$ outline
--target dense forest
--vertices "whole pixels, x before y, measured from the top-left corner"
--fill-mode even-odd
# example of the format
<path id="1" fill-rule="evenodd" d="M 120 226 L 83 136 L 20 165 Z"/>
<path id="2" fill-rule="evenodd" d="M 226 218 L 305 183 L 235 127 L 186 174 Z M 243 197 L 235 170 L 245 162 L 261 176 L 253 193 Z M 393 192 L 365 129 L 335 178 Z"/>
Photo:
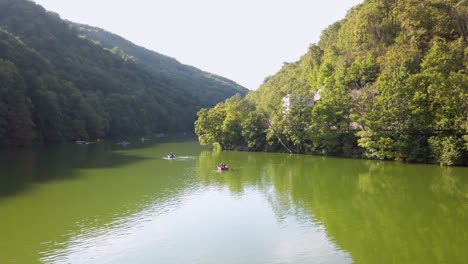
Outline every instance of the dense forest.
<path id="1" fill-rule="evenodd" d="M 36 142 L 58 142 L 74 140 L 91 140 L 104 137 L 139 136 L 170 132 L 192 132 L 197 111 L 204 107 L 210 107 L 238 93 L 246 95 L 247 89 L 229 80 L 180 63 L 174 59 L 139 47 L 117 36 L 102 30 L 62 20 L 58 15 L 47 11 L 30 0 L 0 0 L 0 145 L 26 145 Z"/>
<path id="2" fill-rule="evenodd" d="M 195 124 L 195 130 L 202 144 L 214 143 L 222 149 L 246 149 L 256 151 L 282 151 L 294 153 L 311 153 L 315 154 L 427 163 L 434 162 L 446 165 L 468 165 L 468 46 L 468 0 L 366 0 L 361 4 L 352 8 L 344 19 L 333 24 L 323 31 L 319 42 L 310 46 L 307 53 L 297 62 L 285 64 L 277 74 L 267 77 L 259 89 L 251 92 L 245 97 L 235 96 L 209 109 L 202 109 Z"/>
<path id="3" fill-rule="evenodd" d="M 205 105 L 214 106 L 213 102 L 217 103 L 226 99 L 226 90 L 229 90 L 231 94 L 234 93 L 246 94 L 247 90 L 236 83 L 223 77 L 202 71 L 194 67 L 182 64 L 174 59 L 136 45 L 121 37 L 96 27 L 69 22 L 72 27 L 77 30 L 80 37 L 89 39 L 92 41 L 97 42 L 106 49 L 120 56 L 124 59 L 138 62 L 160 78 L 164 78 L 172 87 L 176 87 L 191 97 L 197 98 L 197 103 L 196 107 L 197 111 Z M 210 95 L 205 94 L 208 90 Z M 191 127 L 193 128 L 193 121 Z"/>

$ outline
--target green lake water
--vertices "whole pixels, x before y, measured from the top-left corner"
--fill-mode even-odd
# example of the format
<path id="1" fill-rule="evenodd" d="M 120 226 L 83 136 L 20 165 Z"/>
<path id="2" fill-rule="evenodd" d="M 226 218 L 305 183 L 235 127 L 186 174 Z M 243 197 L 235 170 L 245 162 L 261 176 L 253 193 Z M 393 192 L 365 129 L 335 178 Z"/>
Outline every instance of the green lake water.
<path id="1" fill-rule="evenodd" d="M 215 152 L 194 142 L 144 143 L 135 141 L 126 148 L 106 142 L 89 145 L 66 144 L 32 149 L 0 151 L 0 263 L 169 263 L 180 264 L 189 263 L 212 264 L 247 263 L 251 264 L 308 263 L 468 263 L 468 168 L 446 168 L 433 165 L 415 165 L 385 162 L 270 153 Z M 223 161 L 231 167 L 230 171 L 218 172 L 215 165 Z M 178 155 L 174 161 L 163 158 L 171 151 Z"/>

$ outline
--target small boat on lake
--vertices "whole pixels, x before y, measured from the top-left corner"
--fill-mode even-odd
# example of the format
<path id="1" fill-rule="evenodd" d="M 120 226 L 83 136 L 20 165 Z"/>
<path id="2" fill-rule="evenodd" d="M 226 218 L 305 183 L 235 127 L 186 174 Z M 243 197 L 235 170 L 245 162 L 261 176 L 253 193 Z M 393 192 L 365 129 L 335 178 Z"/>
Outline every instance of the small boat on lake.
<path id="1" fill-rule="evenodd" d="M 175 159 L 176 157 L 176 155 L 174 153 L 170 152 L 167 156 L 168 159 Z"/>
<path id="2" fill-rule="evenodd" d="M 124 147 L 125 147 L 130 144 L 130 143 L 126 141 L 122 141 L 122 142 L 115 143 Z"/>
<path id="3" fill-rule="evenodd" d="M 217 166 L 219 172 L 220 171 L 225 171 L 229 170 L 229 168 L 226 164 L 222 163 Z"/>

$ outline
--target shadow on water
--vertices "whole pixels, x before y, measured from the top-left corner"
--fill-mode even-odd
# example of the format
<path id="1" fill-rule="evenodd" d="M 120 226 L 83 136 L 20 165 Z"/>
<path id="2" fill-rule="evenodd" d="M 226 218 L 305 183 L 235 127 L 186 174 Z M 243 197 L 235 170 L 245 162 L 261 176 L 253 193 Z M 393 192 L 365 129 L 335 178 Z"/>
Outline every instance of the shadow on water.
<path id="1" fill-rule="evenodd" d="M 163 159 L 164 154 L 173 151 L 178 154 L 194 157 L 200 152 L 200 145 L 193 143 L 173 144 L 160 144 L 154 141 L 128 140 L 132 143 L 125 147 L 109 141 L 86 145 L 70 144 L 51 145 L 30 149 L 21 149 L 13 151 L 0 151 L 0 235 L 0 263 L 71 263 L 67 261 L 51 260 L 47 257 L 60 257 L 68 249 L 75 250 L 75 246 L 87 246 L 83 239 L 101 238 L 102 232 L 122 231 L 121 235 L 126 236 L 129 227 L 140 226 L 142 219 L 138 217 L 147 213 L 158 214 L 164 213 L 167 208 L 176 208 L 184 194 L 192 191 L 192 178 L 190 174 L 193 169 L 194 159 L 169 161 Z M 95 245 L 97 241 L 92 241 L 91 245 Z"/>
<path id="2" fill-rule="evenodd" d="M 72 179 L 78 175 L 73 171 L 77 169 L 98 168 L 109 168 L 119 166 L 125 166 L 129 164 L 141 161 L 146 159 L 145 157 L 125 155 L 115 151 L 124 148 L 117 146 L 113 143 L 109 142 L 101 142 L 101 143 L 85 145 L 69 144 L 63 144 L 40 146 L 29 148 L 9 150 L 0 150 L 0 198 L 15 194 L 25 190 L 32 184 L 52 181 Z M 147 147 L 149 144 L 133 144 L 137 147 Z M 127 147 L 126 149 L 132 149 L 132 147 Z"/>

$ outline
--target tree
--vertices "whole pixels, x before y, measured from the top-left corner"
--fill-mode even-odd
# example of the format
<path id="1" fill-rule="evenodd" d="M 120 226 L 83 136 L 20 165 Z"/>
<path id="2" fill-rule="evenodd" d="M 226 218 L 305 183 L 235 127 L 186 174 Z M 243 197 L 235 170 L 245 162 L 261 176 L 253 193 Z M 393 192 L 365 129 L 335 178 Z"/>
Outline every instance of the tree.
<path id="1" fill-rule="evenodd" d="M 210 109 L 202 109 L 197 113 L 198 117 L 197 121 L 195 123 L 195 133 L 198 135 L 199 141 L 202 145 L 205 145 L 215 143 L 219 143 L 224 150 L 223 132 L 222 128 L 226 114 L 226 108 L 224 103 L 218 103 L 214 108 Z"/>
<path id="2" fill-rule="evenodd" d="M 30 101 L 25 95 L 25 85 L 23 80 L 19 74 L 16 67 L 12 62 L 0 59 L 0 141 L 13 145 L 27 145 L 31 144 L 34 137 L 33 128 L 34 125 L 31 118 L 30 107 Z"/>

